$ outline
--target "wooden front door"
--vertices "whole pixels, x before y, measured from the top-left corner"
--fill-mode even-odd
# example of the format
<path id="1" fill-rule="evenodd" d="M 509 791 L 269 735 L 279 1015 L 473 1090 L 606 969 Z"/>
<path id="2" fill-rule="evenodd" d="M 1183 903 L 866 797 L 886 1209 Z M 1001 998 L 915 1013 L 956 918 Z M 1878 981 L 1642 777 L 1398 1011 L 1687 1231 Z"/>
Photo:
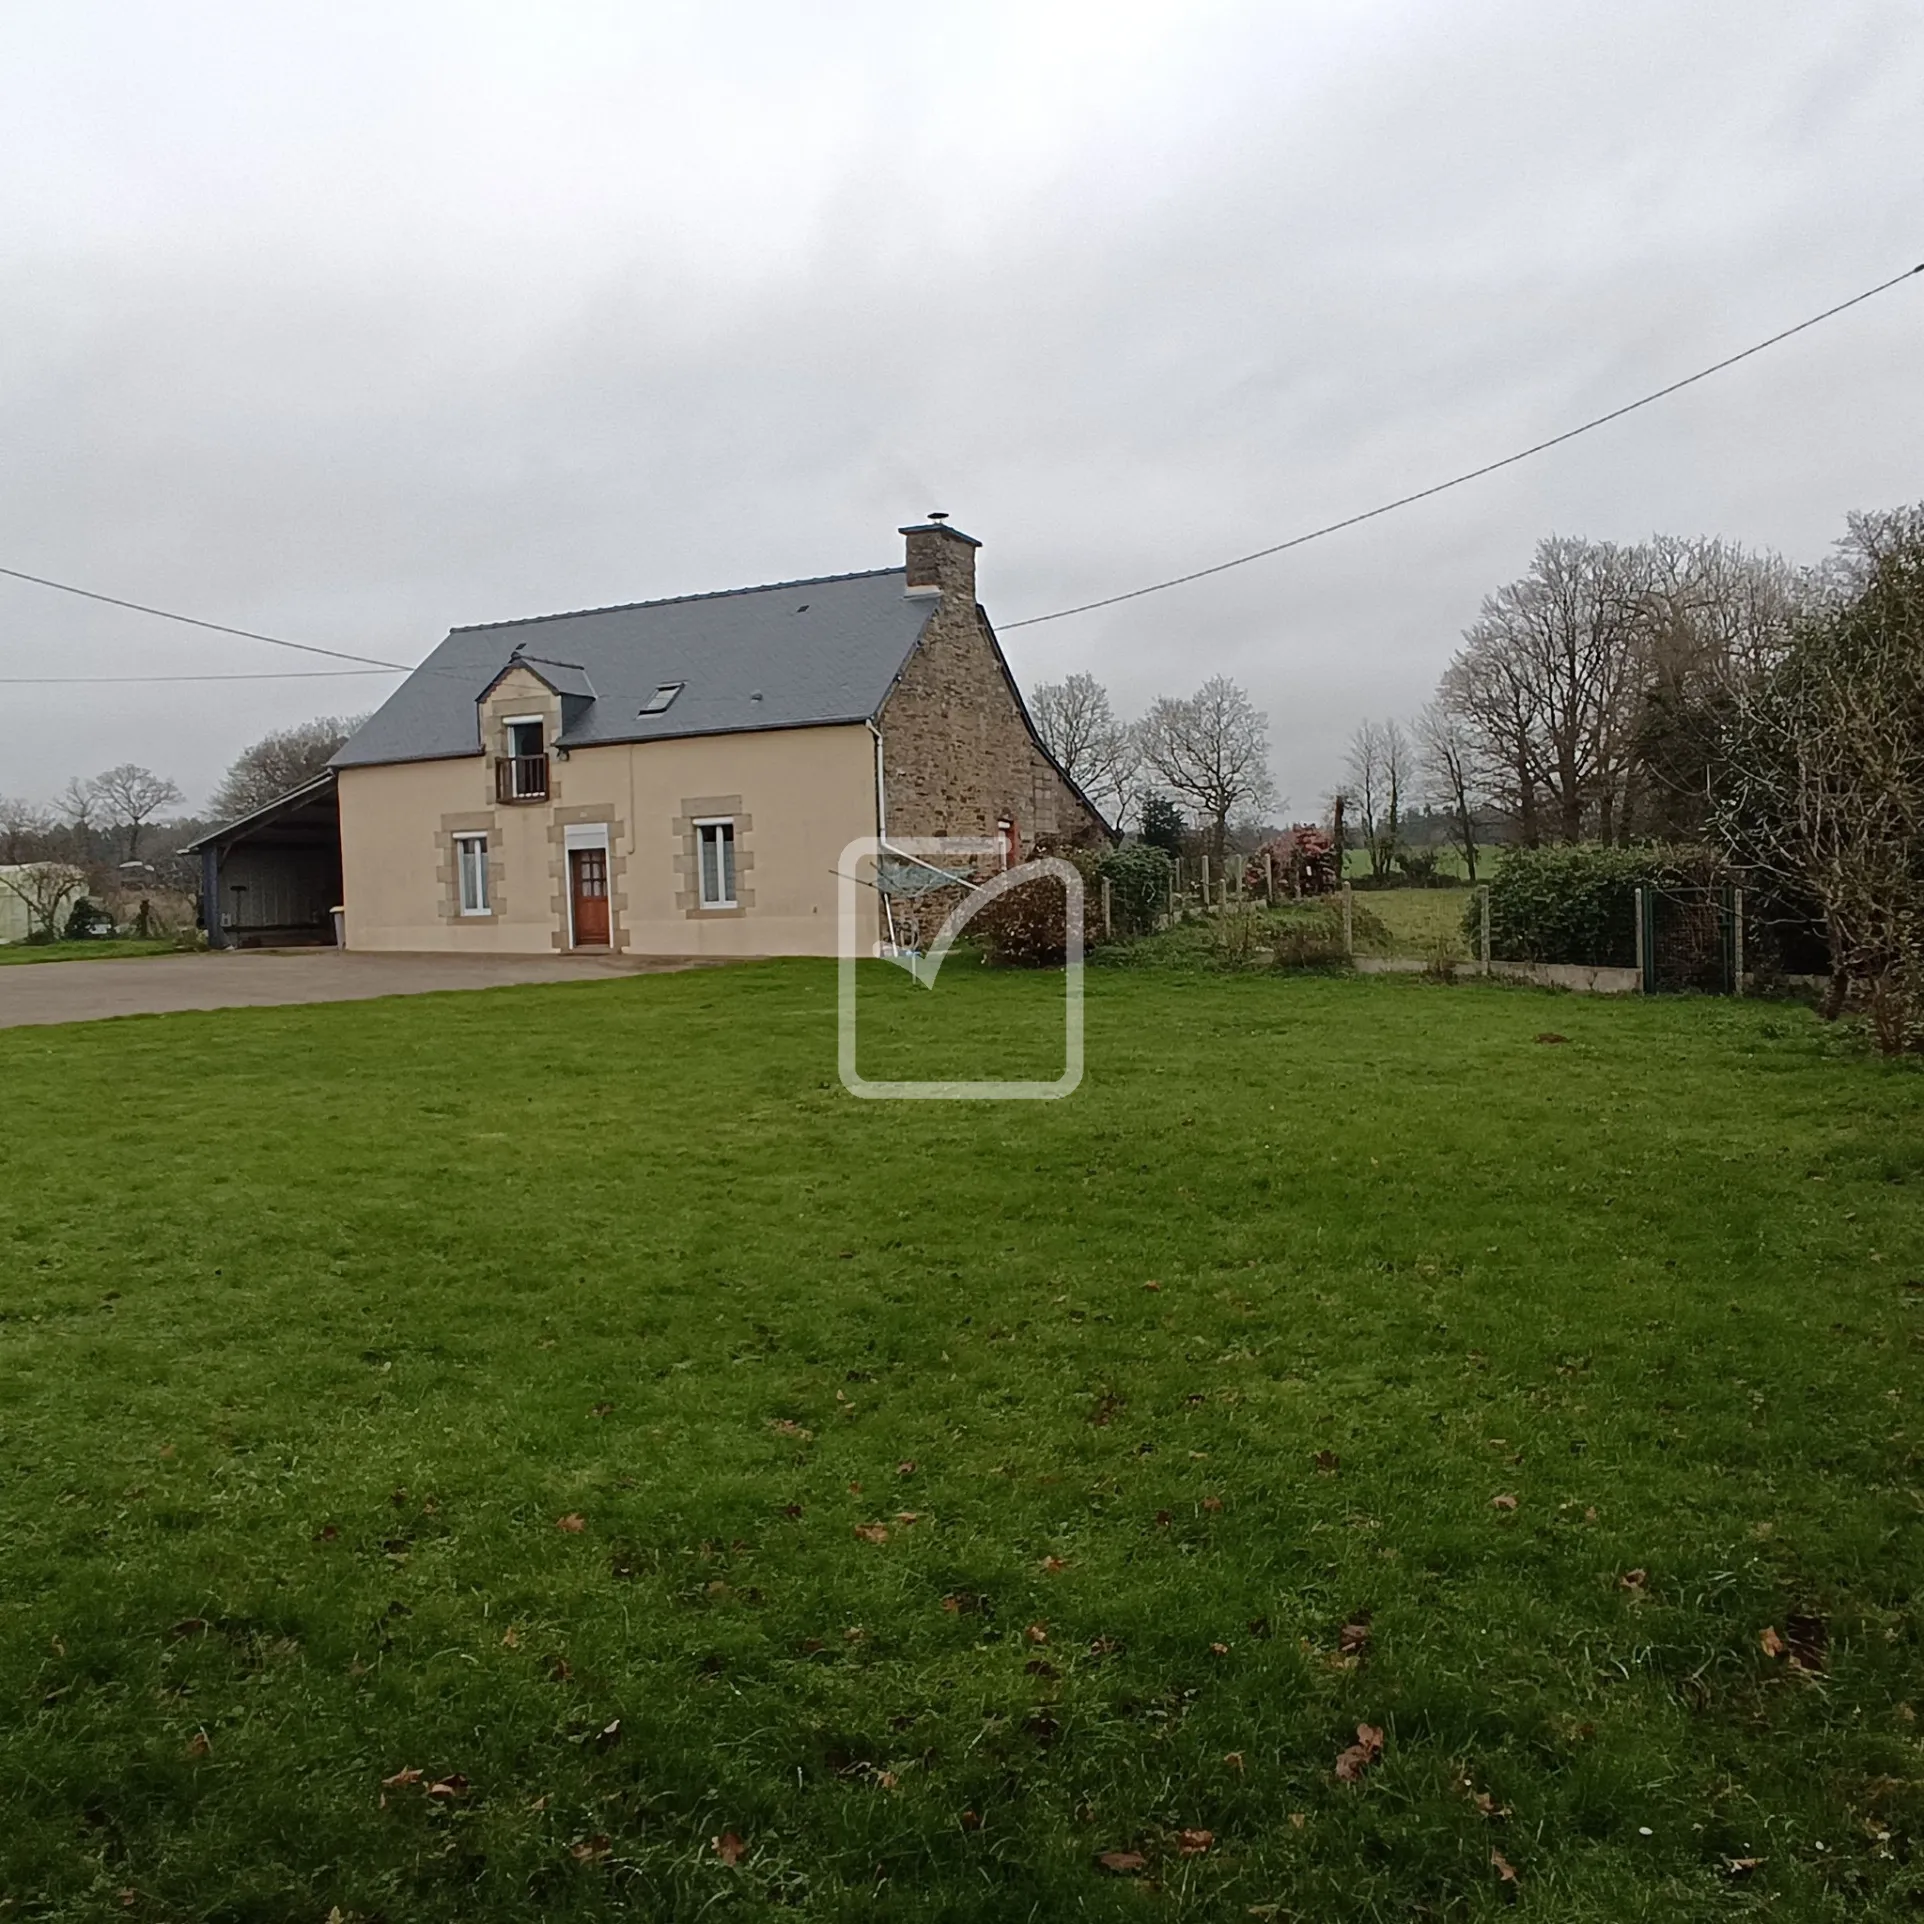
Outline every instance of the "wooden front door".
<path id="1" fill-rule="evenodd" d="M 610 940 L 607 855 L 606 849 L 578 849 L 569 852 L 573 919 L 573 942 L 576 947 L 607 946 Z"/>

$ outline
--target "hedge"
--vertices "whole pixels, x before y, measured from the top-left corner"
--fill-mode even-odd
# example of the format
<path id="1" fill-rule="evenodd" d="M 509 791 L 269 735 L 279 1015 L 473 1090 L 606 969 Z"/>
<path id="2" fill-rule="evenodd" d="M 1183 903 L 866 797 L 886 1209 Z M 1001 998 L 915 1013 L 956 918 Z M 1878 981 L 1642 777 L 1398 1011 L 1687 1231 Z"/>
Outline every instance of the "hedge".
<path id="1" fill-rule="evenodd" d="M 1725 879 L 1721 861 L 1714 851 L 1692 847 L 1575 845 L 1505 850 L 1490 881 L 1491 954 L 1497 960 L 1631 967 L 1636 963 L 1634 890 L 1643 885 L 1711 884 Z M 1465 910 L 1463 927 L 1473 949 L 1478 939 L 1480 906 L 1474 899 Z"/>

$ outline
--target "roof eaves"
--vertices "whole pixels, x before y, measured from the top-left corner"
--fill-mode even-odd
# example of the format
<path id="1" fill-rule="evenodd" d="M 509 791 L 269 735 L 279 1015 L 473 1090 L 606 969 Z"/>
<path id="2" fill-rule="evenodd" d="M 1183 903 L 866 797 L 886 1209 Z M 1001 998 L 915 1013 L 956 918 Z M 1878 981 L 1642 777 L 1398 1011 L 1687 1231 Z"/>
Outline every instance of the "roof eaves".
<path id="1" fill-rule="evenodd" d="M 245 815 L 221 825 L 181 847 L 180 853 L 189 853 L 257 824 L 334 786 L 335 770 L 331 765 L 321 773 Z"/>

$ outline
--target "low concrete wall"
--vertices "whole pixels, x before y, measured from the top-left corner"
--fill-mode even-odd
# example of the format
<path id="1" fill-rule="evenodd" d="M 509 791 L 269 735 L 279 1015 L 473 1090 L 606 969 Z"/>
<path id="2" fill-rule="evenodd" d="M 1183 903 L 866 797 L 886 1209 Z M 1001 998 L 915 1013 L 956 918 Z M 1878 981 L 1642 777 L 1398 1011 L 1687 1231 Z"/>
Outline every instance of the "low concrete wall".
<path id="1" fill-rule="evenodd" d="M 1490 972 L 1493 977 L 1582 993 L 1617 995 L 1640 993 L 1642 977 L 1638 969 L 1538 963 L 1492 961 Z M 1353 970 L 1362 974 L 1421 974 L 1431 965 L 1417 958 L 1352 957 Z M 1474 962 L 1457 964 L 1458 976 L 1474 976 L 1479 973 Z"/>

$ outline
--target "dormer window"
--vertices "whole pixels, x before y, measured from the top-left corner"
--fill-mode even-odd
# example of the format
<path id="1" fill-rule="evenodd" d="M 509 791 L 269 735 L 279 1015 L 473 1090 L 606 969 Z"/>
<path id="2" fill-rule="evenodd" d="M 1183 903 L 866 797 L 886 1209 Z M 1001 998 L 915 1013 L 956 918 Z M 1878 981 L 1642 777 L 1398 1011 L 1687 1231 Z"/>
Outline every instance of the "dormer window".
<path id="1" fill-rule="evenodd" d="M 645 716 L 663 713 L 671 706 L 686 685 L 682 681 L 660 685 L 639 710 L 639 714 Z"/>
<path id="2" fill-rule="evenodd" d="M 549 775 L 544 723 L 541 717 L 508 717 L 503 723 L 506 754 L 496 761 L 496 800 L 503 802 L 544 800 L 548 795 Z"/>

